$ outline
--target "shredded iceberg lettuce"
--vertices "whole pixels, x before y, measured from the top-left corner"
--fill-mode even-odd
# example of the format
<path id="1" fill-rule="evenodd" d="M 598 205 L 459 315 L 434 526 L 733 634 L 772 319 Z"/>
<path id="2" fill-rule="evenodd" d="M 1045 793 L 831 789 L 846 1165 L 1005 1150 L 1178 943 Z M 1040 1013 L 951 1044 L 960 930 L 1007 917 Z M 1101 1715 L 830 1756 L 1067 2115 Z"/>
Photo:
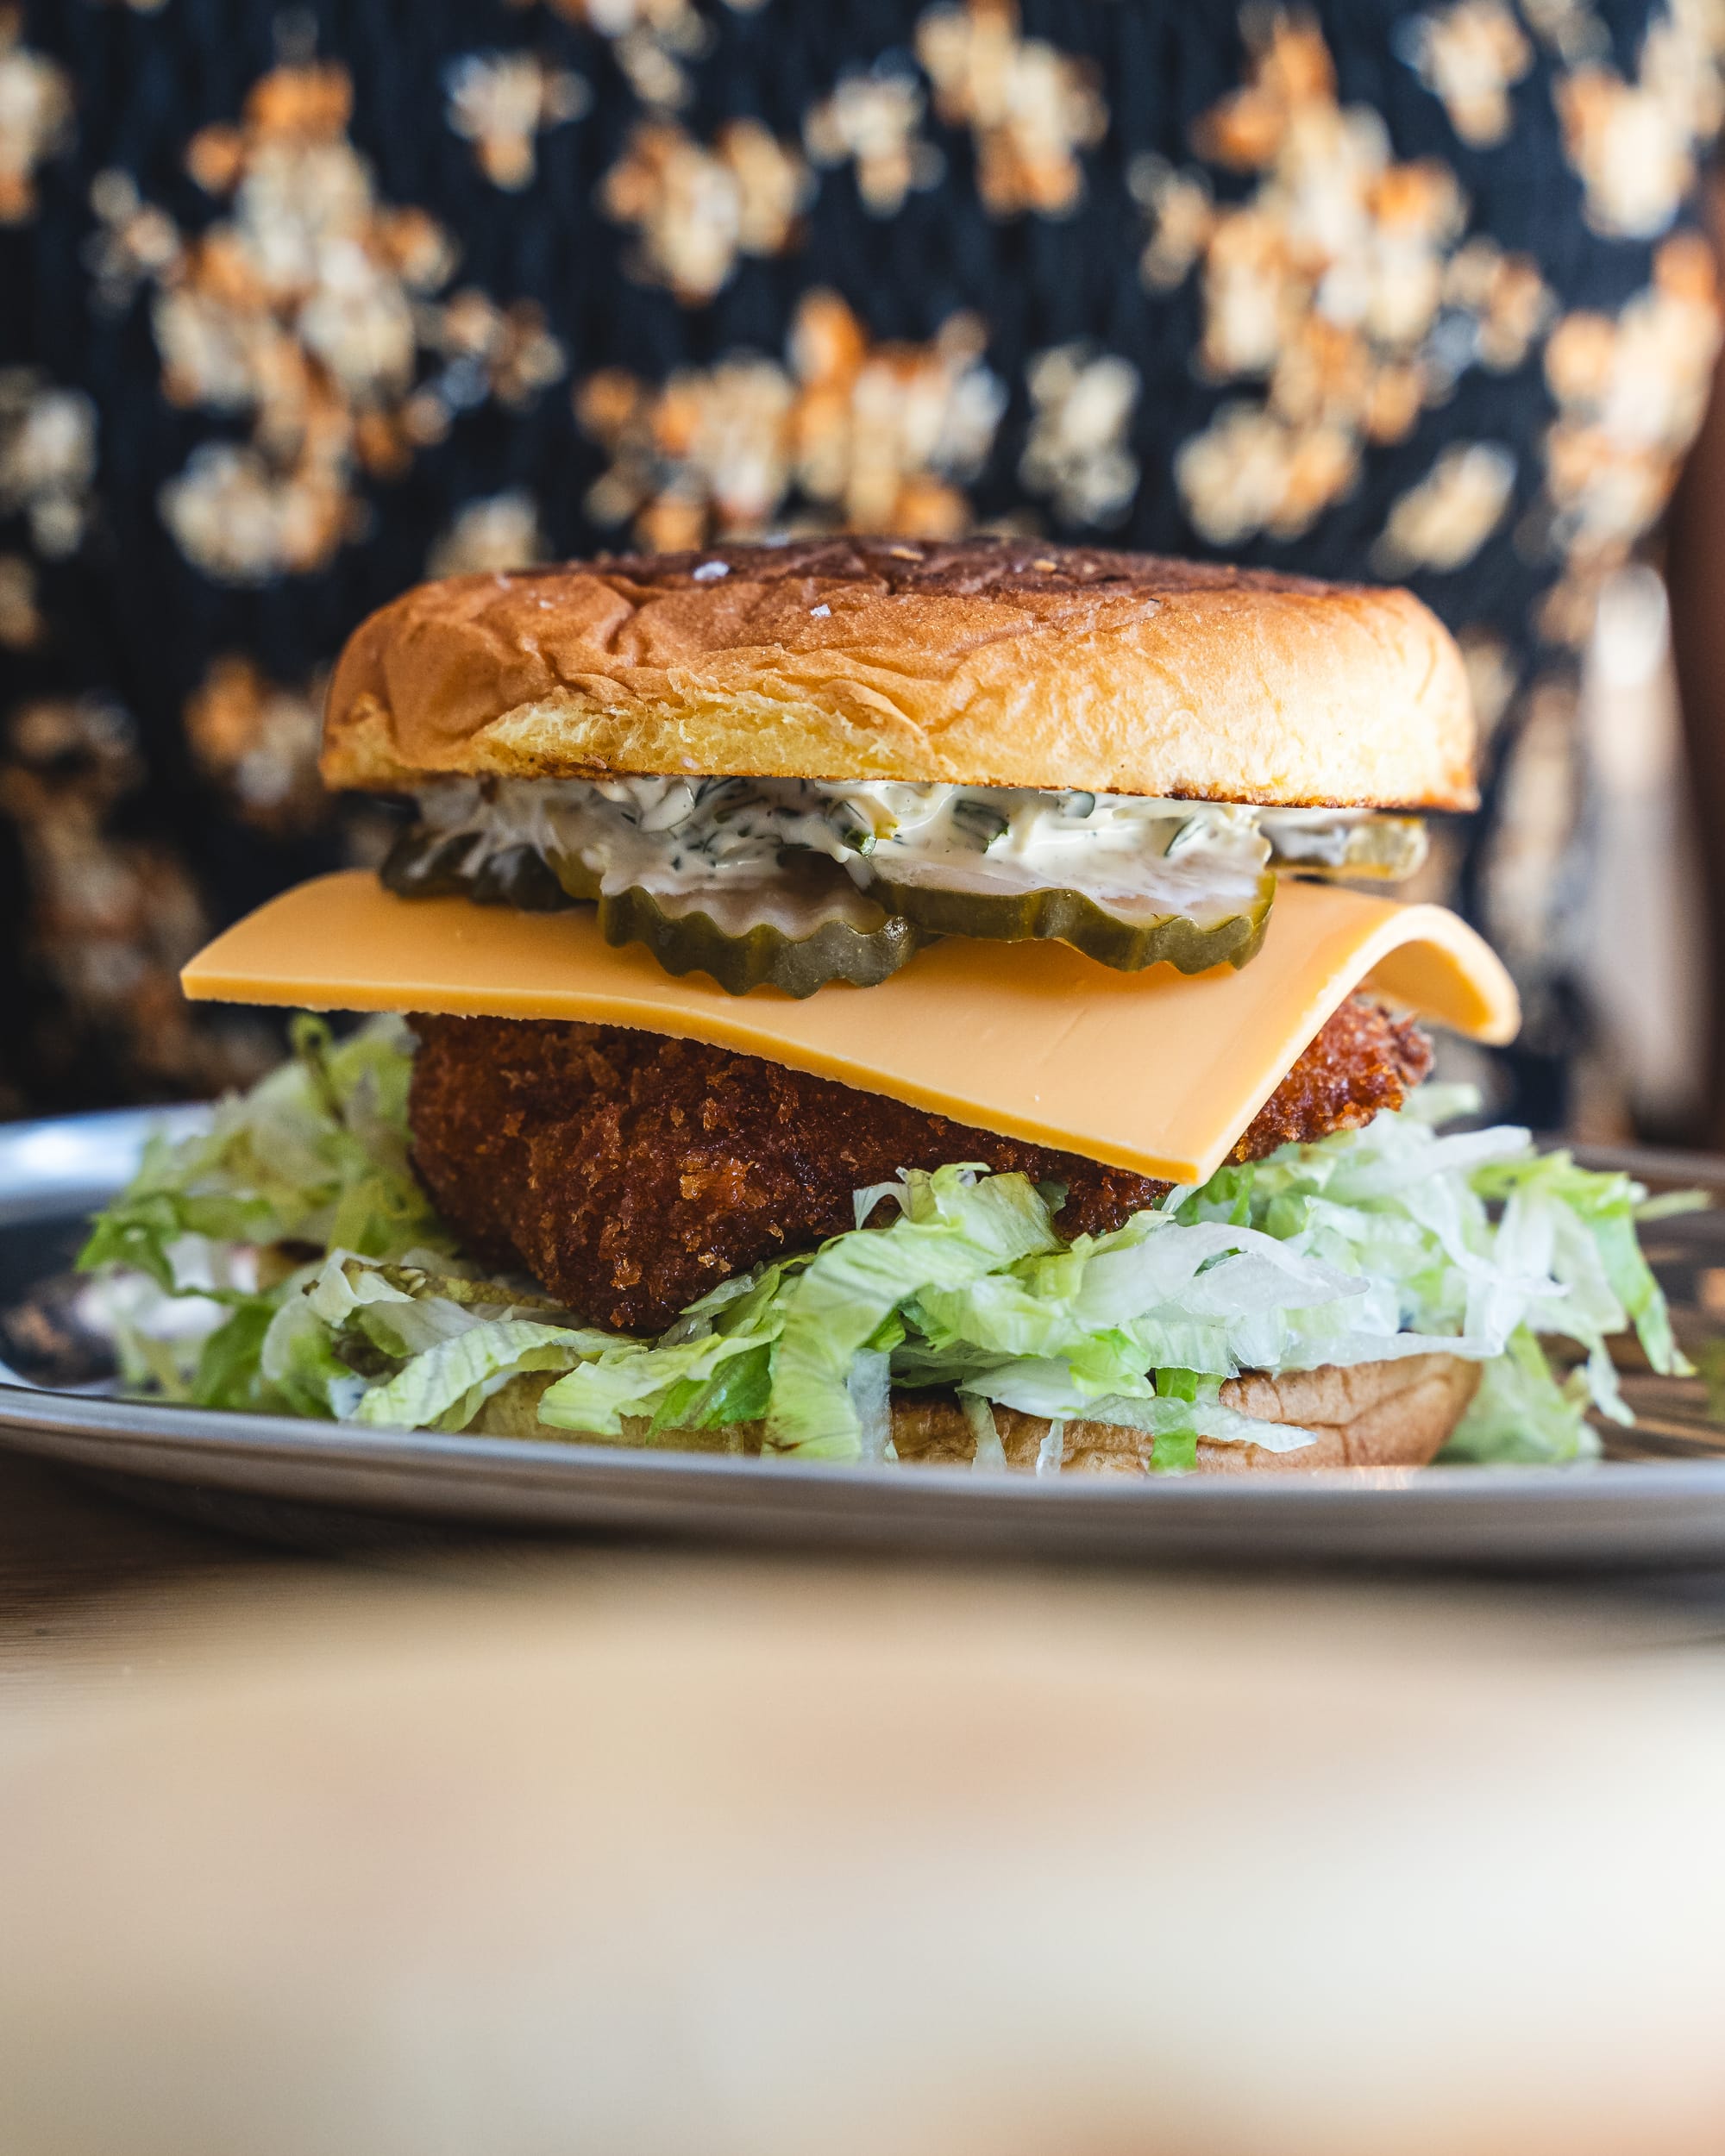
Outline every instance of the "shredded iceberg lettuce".
<path id="1" fill-rule="evenodd" d="M 98 1221 L 83 1259 L 116 1293 L 129 1281 L 215 1313 L 218 1323 L 133 1351 L 134 1367 L 158 1388 L 216 1406 L 285 1409 L 380 1427 L 488 1430 L 630 1443 L 699 1442 L 706 1432 L 808 1458 L 891 1460 L 890 1394 L 925 1387 L 956 1391 L 976 1439 L 979 1466 L 1000 1463 L 999 1407 L 1048 1419 L 1047 1472 L 1058 1468 L 1063 1425 L 1087 1419 L 1145 1431 L 1157 1469 L 1189 1470 L 1200 1440 L 1297 1450 L 1313 1432 L 1249 1420 L 1220 1397 L 1229 1377 L 1446 1351 L 1478 1362 L 1483 1379 L 1446 1456 L 1473 1460 L 1566 1460 L 1590 1448 L 1590 1410 L 1625 1420 L 1608 1340 L 1633 1326 L 1655 1370 L 1685 1371 L 1662 1296 L 1636 1241 L 1636 1218 L 1686 1201 L 1655 1200 L 1625 1176 L 1596 1174 L 1509 1127 L 1442 1135 L 1436 1126 L 1476 1104 L 1455 1089 L 1428 1087 L 1399 1113 L 1219 1174 L 1103 1236 L 1063 1240 L 1053 1224 L 1060 1191 L 959 1163 L 858 1192 L 855 1230 L 721 1285 L 654 1341 L 588 1327 L 524 1283 L 477 1278 L 425 1201 L 408 1163 L 405 1107 L 411 1043 L 397 1021 L 378 1021 L 337 1045 L 317 1020 L 299 1021 L 293 1060 L 244 1098 L 223 1104 L 207 1136 L 151 1150 L 133 1184 Z M 1559 1380 L 1546 1351 L 1566 1341 L 1576 1366 Z"/>
<path id="2" fill-rule="evenodd" d="M 1622 1400 L 1607 1342 L 1632 1325 L 1654 1370 L 1688 1375 L 1662 1294 L 1636 1240 L 1636 1220 L 1706 1202 L 1685 1194 L 1654 1200 L 1628 1177 L 1581 1168 L 1566 1150 L 1537 1151 L 1527 1131 L 1506 1126 L 1441 1136 L 1434 1126 L 1478 1106 L 1469 1088 L 1427 1087 L 1400 1112 L 1245 1168 L 1226 1169 L 1179 1204 L 1180 1219 L 1239 1219 L 1369 1282 L 1365 1294 L 1327 1339 L 1328 1313 L 1302 1324 L 1275 1369 L 1346 1363 L 1443 1349 L 1482 1363 L 1482 1385 L 1445 1452 L 1450 1459 L 1537 1461 L 1570 1458 L 1595 1446 L 1584 1419 L 1589 1406 L 1620 1423 L 1632 1420 Z M 1586 1363 L 1559 1384 L 1541 1341 L 1572 1342 Z"/>
<path id="3" fill-rule="evenodd" d="M 218 1102 L 207 1130 L 176 1143 L 153 1138 L 133 1181 L 97 1219 L 78 1266 L 93 1275 L 92 1315 L 110 1314 L 126 1378 L 204 1407 L 324 1412 L 292 1381 L 284 1387 L 266 1369 L 262 1346 L 273 1320 L 333 1250 L 382 1260 L 454 1250 L 454 1242 L 427 1200 L 409 1163 L 406 1103 L 413 1042 L 401 1018 L 375 1018 L 338 1044 L 323 1020 L 304 1014 L 293 1020 L 292 1057 L 244 1094 Z"/>

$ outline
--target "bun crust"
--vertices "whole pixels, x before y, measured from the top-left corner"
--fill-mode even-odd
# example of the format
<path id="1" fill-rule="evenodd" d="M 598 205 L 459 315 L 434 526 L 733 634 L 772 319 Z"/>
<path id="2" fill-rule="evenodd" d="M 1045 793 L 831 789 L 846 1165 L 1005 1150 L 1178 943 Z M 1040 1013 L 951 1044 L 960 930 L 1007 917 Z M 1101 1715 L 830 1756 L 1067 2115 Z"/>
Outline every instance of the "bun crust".
<path id="1" fill-rule="evenodd" d="M 1257 1446 L 1199 1441 L 1196 1468 L 1200 1473 L 1306 1472 L 1339 1467 L 1384 1468 L 1427 1464 L 1450 1436 L 1478 1384 L 1478 1364 L 1436 1353 L 1393 1361 L 1270 1376 L 1255 1374 L 1232 1380 L 1222 1387 L 1222 1401 L 1260 1422 L 1298 1424 L 1316 1432 L 1316 1444 L 1278 1454 Z M 894 1442 L 901 1461 L 907 1463 L 969 1465 L 975 1461 L 974 1440 L 962 1410 L 951 1401 L 900 1395 L 894 1401 Z M 1142 1476 L 1149 1473 L 1152 1438 L 1145 1432 L 1112 1425 L 1074 1421 L 1065 1426 L 1062 1471 Z M 994 1417 L 1009 1469 L 1032 1470 L 1051 1425 L 1043 1419 L 997 1407 Z"/>
<path id="2" fill-rule="evenodd" d="M 1061 787 L 1286 805 L 1474 806 L 1472 709 L 1458 648 L 1429 611 L 1408 592 L 1019 539 L 943 543 L 845 537 L 459 577 L 414 588 L 361 624 L 336 666 L 326 711 L 322 771 L 334 787 L 402 788 L 436 773 L 538 777 L 696 774 Z"/>

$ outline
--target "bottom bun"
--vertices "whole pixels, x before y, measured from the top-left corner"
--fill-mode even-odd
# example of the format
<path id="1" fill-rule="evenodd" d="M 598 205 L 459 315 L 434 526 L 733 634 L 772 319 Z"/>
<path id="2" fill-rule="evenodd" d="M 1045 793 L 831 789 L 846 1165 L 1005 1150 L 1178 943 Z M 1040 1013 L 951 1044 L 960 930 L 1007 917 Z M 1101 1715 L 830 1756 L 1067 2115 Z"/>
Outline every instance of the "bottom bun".
<path id="1" fill-rule="evenodd" d="M 1480 1376 L 1477 1364 L 1449 1354 L 1436 1353 L 1343 1368 L 1330 1366 L 1276 1376 L 1250 1373 L 1223 1384 L 1223 1403 L 1265 1424 L 1295 1424 L 1316 1432 L 1316 1443 L 1279 1453 L 1250 1444 L 1198 1442 L 1197 1470 L 1201 1473 L 1302 1472 L 1336 1467 L 1404 1467 L 1427 1464 L 1446 1442 L 1473 1395 Z M 900 1463 L 965 1466 L 975 1462 L 975 1439 L 963 1410 L 952 1400 L 900 1395 L 893 1403 L 893 1437 Z M 1064 1426 L 1062 1472 L 1148 1475 L 1153 1438 L 1145 1432 L 1111 1424 L 1071 1420 Z M 997 1407 L 994 1419 L 1008 1469 L 1032 1470 L 1051 1425 L 1044 1419 Z"/>
<path id="2" fill-rule="evenodd" d="M 1347 1367 L 1329 1366 L 1276 1376 L 1251 1373 L 1223 1383 L 1222 1402 L 1263 1424 L 1294 1424 L 1315 1432 L 1316 1442 L 1284 1452 L 1243 1443 L 1198 1442 L 1195 1463 L 1199 1473 L 1302 1472 L 1335 1467 L 1387 1468 L 1426 1465 L 1454 1429 L 1478 1384 L 1478 1365 L 1444 1352 Z M 912 1393 L 894 1395 L 891 1432 L 898 1459 L 907 1465 L 974 1465 L 975 1440 L 963 1411 L 953 1396 Z M 1153 1438 L 1145 1432 L 1107 1423 L 1074 1420 L 1065 1423 L 1060 1466 L 1064 1472 L 1144 1476 L 1150 1473 Z M 468 1427 L 470 1433 L 543 1439 L 548 1432 L 536 1413 L 539 1397 L 556 1380 L 553 1373 L 518 1379 L 485 1404 Z M 766 1426 L 757 1422 L 650 1438 L 648 1421 L 624 1419 L 625 1443 L 672 1445 L 677 1449 L 757 1456 L 762 1450 Z M 1008 1470 L 1033 1471 L 1051 1425 L 1044 1419 L 998 1407 L 994 1416 Z"/>

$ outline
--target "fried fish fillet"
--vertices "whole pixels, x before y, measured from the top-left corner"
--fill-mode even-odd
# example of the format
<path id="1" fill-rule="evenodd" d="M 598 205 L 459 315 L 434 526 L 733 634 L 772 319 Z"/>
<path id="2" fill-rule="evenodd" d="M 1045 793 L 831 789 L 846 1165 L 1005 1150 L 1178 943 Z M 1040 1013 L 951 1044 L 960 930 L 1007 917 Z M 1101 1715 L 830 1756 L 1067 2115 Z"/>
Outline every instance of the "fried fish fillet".
<path id="1" fill-rule="evenodd" d="M 699 1294 L 762 1260 L 806 1249 L 854 1225 L 852 1192 L 906 1169 L 966 1160 L 1066 1186 L 1061 1232 L 1102 1233 L 1165 1194 L 1168 1185 L 1063 1152 L 1003 1138 L 759 1058 L 640 1031 L 573 1023 L 421 1016 L 410 1107 L 415 1164 L 428 1190 L 472 1256 L 502 1269 L 524 1269 L 588 1320 L 636 1332 L 659 1332 Z M 1397 1106 L 1429 1069 L 1430 1048 L 1414 1025 L 1358 1000 L 1341 1006 L 1303 1054 L 1235 1148 L 1235 1159 L 1258 1158 L 1289 1139 L 1309 1140 Z"/>

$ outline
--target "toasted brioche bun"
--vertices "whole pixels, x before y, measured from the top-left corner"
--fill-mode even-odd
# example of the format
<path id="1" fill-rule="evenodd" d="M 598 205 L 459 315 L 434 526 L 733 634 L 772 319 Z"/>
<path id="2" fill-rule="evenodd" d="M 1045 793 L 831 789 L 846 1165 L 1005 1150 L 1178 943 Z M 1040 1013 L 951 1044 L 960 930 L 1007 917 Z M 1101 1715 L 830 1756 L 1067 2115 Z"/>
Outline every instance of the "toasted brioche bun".
<path id="1" fill-rule="evenodd" d="M 700 774 L 1065 787 L 1263 804 L 1472 807 L 1472 715 L 1462 661 L 1450 635 L 1410 593 L 1025 540 L 973 539 L 952 544 L 845 537 L 459 577 L 412 589 L 362 624 L 341 657 L 328 696 L 322 771 L 332 787 L 392 789 L 439 774 L 551 777 Z"/>
<path id="2" fill-rule="evenodd" d="M 1315 1432 L 1318 1443 L 1283 1453 L 1245 1445 L 1199 1442 L 1196 1463 L 1200 1473 L 1302 1472 L 1336 1467 L 1405 1467 L 1427 1464 L 1450 1435 L 1477 1388 L 1479 1366 L 1453 1356 L 1438 1353 L 1346 1368 L 1329 1367 L 1275 1377 L 1254 1374 L 1230 1381 L 1222 1387 L 1223 1402 L 1260 1422 L 1295 1424 Z M 974 1438 L 962 1411 L 951 1401 L 900 1395 L 894 1401 L 894 1442 L 901 1461 L 915 1464 L 970 1464 L 975 1457 Z M 1153 1439 L 1145 1432 L 1105 1424 L 1074 1420 L 1064 1426 L 1063 1472 L 1148 1474 Z M 997 1407 L 994 1416 L 1008 1468 L 1032 1470 L 1051 1425 L 1044 1419 Z"/>

